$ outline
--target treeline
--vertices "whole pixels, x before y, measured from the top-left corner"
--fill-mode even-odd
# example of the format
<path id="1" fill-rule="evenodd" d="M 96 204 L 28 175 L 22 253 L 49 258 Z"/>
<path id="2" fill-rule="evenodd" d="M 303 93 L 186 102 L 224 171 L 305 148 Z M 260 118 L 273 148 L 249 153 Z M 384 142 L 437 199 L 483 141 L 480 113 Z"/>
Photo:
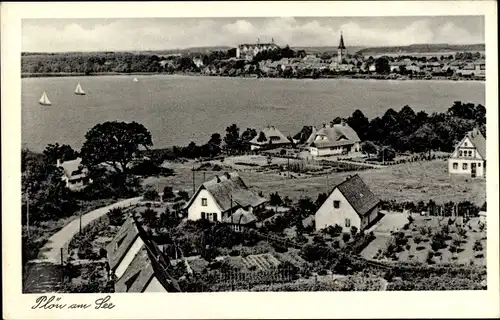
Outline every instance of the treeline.
<path id="1" fill-rule="evenodd" d="M 424 111 L 416 112 L 408 106 L 404 106 L 399 112 L 389 108 L 382 117 L 377 117 L 369 121 L 360 110 L 356 110 L 351 116 L 344 120 L 354 129 L 363 143 L 362 147 L 363 151 L 369 154 L 376 154 L 384 146 L 399 152 L 425 152 L 431 150 L 440 150 L 446 152 L 453 151 L 456 143 L 469 131 L 477 126 L 486 138 L 486 108 L 482 105 L 457 101 L 445 112 L 428 114 Z M 302 144 L 307 140 L 310 129 L 305 128 L 295 136 Z M 335 124 L 340 123 L 343 119 L 338 117 L 331 122 Z"/>

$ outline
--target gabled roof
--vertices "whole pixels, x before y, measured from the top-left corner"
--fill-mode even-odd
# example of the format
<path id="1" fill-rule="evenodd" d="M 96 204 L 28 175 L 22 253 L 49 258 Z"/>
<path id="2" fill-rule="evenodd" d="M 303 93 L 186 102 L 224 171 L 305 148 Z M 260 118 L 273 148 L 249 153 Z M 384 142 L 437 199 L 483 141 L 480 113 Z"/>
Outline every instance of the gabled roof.
<path id="1" fill-rule="evenodd" d="M 267 202 L 267 199 L 260 197 L 256 193 L 249 189 L 237 173 L 233 172 L 234 173 L 226 173 L 202 184 L 195 193 L 188 203 L 183 208 L 189 208 L 201 190 L 206 189 L 213 197 L 219 206 L 222 212 L 238 207 L 249 207 L 247 206 L 255 207 L 264 203 Z"/>
<path id="2" fill-rule="evenodd" d="M 339 190 L 344 196 L 360 217 L 363 217 L 369 213 L 380 201 L 371 191 L 361 178 L 357 175 L 354 175 L 343 182 L 337 185 L 334 190 L 338 188 Z"/>
<path id="3" fill-rule="evenodd" d="M 254 222 L 258 220 L 257 219 L 252 213 L 241 208 L 240 208 L 230 216 L 222 220 L 222 222 L 227 223 L 243 225 L 246 225 Z"/>
<path id="4" fill-rule="evenodd" d="M 320 148 L 335 147 L 337 146 L 350 145 L 360 141 L 360 140 L 357 134 L 348 124 L 344 123 L 344 124 L 329 125 L 322 128 L 315 133 L 311 135 L 315 137 L 309 137 L 308 141 L 313 140 L 309 145 Z M 317 136 L 323 136 L 327 138 L 324 140 L 315 140 Z"/>
<path id="5" fill-rule="evenodd" d="M 62 162 L 60 165 L 64 172 L 65 176 L 69 178 L 70 180 L 82 178 L 86 176 L 87 175 L 81 171 L 80 167 L 82 159 L 80 157 L 76 158 L 77 159 Z"/>
<path id="6" fill-rule="evenodd" d="M 479 129 L 475 128 L 473 130 L 469 131 L 466 135 L 460 142 L 457 146 L 457 147 L 461 145 L 464 139 L 468 138 L 474 146 L 484 161 L 485 159 L 486 161 L 486 140 L 482 134 L 481 133 Z"/>
<path id="7" fill-rule="evenodd" d="M 107 250 L 108 262 L 111 270 L 115 270 L 118 266 L 129 250 L 139 235 L 139 232 L 133 218 L 129 217 L 125 222 L 119 230 L 113 239 L 108 245 L 106 249 Z"/>
<path id="8" fill-rule="evenodd" d="M 292 143 L 287 139 L 288 138 L 284 135 L 277 129 L 273 126 L 269 126 L 260 131 L 263 132 L 267 140 L 263 141 L 258 141 L 260 134 L 260 133 L 256 136 L 249 142 L 252 144 L 267 144 L 271 143 L 271 138 L 273 137 L 272 144 L 277 144 Z"/>

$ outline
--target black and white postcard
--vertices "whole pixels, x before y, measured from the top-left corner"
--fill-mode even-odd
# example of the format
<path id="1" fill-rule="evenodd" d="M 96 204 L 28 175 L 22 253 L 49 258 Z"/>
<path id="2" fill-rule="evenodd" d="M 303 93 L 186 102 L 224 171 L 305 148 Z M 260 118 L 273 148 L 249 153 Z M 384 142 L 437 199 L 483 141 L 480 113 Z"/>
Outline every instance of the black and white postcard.
<path id="1" fill-rule="evenodd" d="M 490 1 L 331 2 L 49 3 L 2 3 L 2 189 L 4 317 L 8 319 L 116 318 L 168 318 L 467 317 L 498 317 L 498 84 L 496 2 Z"/>

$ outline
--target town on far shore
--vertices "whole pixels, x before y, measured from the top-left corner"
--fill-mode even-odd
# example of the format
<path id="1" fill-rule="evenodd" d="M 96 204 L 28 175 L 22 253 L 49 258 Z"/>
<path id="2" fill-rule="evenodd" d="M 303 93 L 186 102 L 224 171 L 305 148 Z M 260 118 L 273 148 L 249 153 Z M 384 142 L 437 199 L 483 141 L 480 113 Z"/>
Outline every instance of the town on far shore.
<path id="1" fill-rule="evenodd" d="M 393 80 L 475 80 L 482 81 L 486 80 L 485 45 L 414 45 L 397 47 L 365 48 L 355 51 L 348 49 L 342 33 L 337 47 L 315 48 L 292 48 L 288 45 L 278 45 L 273 38 L 268 42 L 261 42 L 259 37 L 255 43 L 238 44 L 235 48 L 227 48 L 216 50 L 196 48 L 169 52 L 148 52 L 128 53 L 124 52 L 56 53 L 44 54 L 27 52 L 22 54 L 22 77 L 32 77 L 145 73 L 185 74 L 194 75 L 241 77 L 292 78 L 307 78 L 318 79 L 339 78 Z"/>
<path id="2" fill-rule="evenodd" d="M 350 116 L 338 116 L 339 105 L 331 108 L 332 114 L 313 124 L 307 115 L 301 122 L 289 119 L 299 130 L 291 133 L 266 118 L 258 128 L 243 116 L 226 123 L 216 114 L 210 114 L 225 130 L 211 129 L 200 142 L 191 141 L 191 128 L 174 132 L 191 143 L 160 148 L 153 124 L 120 115 L 93 123 L 83 136 L 75 138 L 81 145 L 68 145 L 64 136 L 36 150 L 21 149 L 22 189 L 22 235 L 23 293 L 54 293 L 232 292 L 486 290 L 487 215 L 486 196 L 486 108 L 481 101 L 452 101 L 440 112 L 408 105 L 387 108 L 369 119 L 356 105 L 341 106 Z M 255 82 L 272 81 L 259 78 L 328 78 L 449 80 L 485 80 L 484 45 L 416 45 L 349 50 L 347 29 L 333 39 L 334 46 L 320 51 L 278 44 L 273 39 L 226 48 L 154 52 L 22 53 L 22 77 L 56 77 L 89 75 L 130 74 L 119 79 L 131 86 L 146 85 L 149 73 L 252 77 Z M 53 97 L 42 80 L 35 84 L 47 93 L 22 96 L 46 114 L 55 107 L 50 99 L 59 99 L 58 112 L 66 112 L 62 105 L 78 99 L 80 105 L 98 96 L 83 86 L 70 84 L 65 96 Z M 177 117 L 167 100 L 164 117 Z M 119 96 L 124 91 L 107 90 L 106 96 Z M 43 79 L 23 79 L 30 84 Z M 311 106 L 304 103 L 305 115 Z M 172 83 L 180 78 L 167 77 Z M 284 80 L 279 85 L 296 82 Z M 95 77 L 84 77 L 90 83 Z M 140 99 L 153 99 L 151 94 Z"/>

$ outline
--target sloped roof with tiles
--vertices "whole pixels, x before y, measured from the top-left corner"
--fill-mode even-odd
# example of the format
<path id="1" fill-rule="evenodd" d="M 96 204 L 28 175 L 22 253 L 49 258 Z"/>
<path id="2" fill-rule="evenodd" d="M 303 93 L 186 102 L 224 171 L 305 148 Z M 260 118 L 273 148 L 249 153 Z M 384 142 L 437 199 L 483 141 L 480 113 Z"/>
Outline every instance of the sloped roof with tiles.
<path id="1" fill-rule="evenodd" d="M 467 135 L 470 140 L 473 144 L 477 151 L 484 160 L 486 160 L 486 140 L 479 130 L 476 128 L 473 130 L 468 132 Z"/>
<path id="2" fill-rule="evenodd" d="M 343 182 L 337 185 L 334 190 L 338 188 L 339 190 L 344 196 L 349 203 L 358 214 L 361 217 L 367 215 L 375 206 L 379 204 L 380 200 L 375 196 L 364 182 L 358 175 L 354 175 Z"/>
<path id="3" fill-rule="evenodd" d="M 249 142 L 252 144 L 267 144 L 271 143 L 276 144 L 281 144 L 292 143 L 287 139 L 288 138 L 284 135 L 277 129 L 273 126 L 269 126 L 260 131 L 264 133 L 266 140 L 264 141 L 258 141 L 259 139 L 260 133 L 256 136 Z"/>
<path id="4" fill-rule="evenodd" d="M 252 213 L 241 208 L 240 208 L 230 216 L 223 219 L 223 222 L 226 223 L 237 224 L 244 225 L 252 223 L 256 221 L 257 221 L 257 219 Z"/>
<path id="5" fill-rule="evenodd" d="M 189 208 L 201 190 L 205 189 L 212 195 L 222 212 L 238 207 L 255 207 L 267 202 L 267 199 L 261 197 L 247 187 L 239 175 L 235 172 L 231 173 L 226 173 L 216 177 L 209 181 L 205 182 L 199 187 L 197 191 L 190 200 L 183 208 Z"/>
<path id="6" fill-rule="evenodd" d="M 71 180 L 77 179 L 84 178 L 86 175 L 80 167 L 82 159 L 80 158 L 75 158 L 77 159 L 61 162 L 60 166 L 63 170 L 66 177 L 67 177 Z"/>
<path id="7" fill-rule="evenodd" d="M 118 266 L 129 250 L 139 235 L 139 233 L 133 218 L 129 217 L 125 222 L 119 230 L 113 239 L 108 245 L 106 249 L 107 250 L 108 262 L 111 270 L 115 270 Z"/>

